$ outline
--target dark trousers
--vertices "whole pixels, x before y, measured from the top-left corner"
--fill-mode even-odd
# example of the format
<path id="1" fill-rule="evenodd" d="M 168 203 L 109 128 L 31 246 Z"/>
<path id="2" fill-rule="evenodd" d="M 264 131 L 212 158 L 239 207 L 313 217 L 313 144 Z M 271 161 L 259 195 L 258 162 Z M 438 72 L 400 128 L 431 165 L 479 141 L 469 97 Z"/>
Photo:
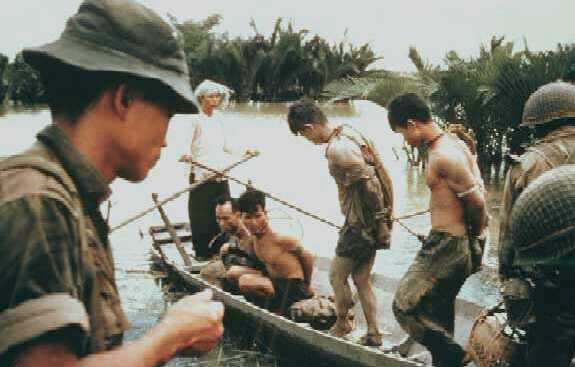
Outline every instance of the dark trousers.
<path id="1" fill-rule="evenodd" d="M 557 279 L 540 282 L 536 282 L 536 286 L 534 291 L 535 323 L 529 326 L 527 334 L 527 367 L 569 367 L 575 352 L 575 289 L 573 271 L 568 276 L 563 276 Z"/>
<path id="2" fill-rule="evenodd" d="M 456 237 L 444 232 L 432 231 L 426 240 L 407 272 L 401 280 L 395 295 L 393 305 L 393 312 L 399 324 L 414 340 L 423 345 L 429 350 L 432 356 L 434 366 L 450 367 L 459 366 L 465 353 L 462 347 L 453 340 L 455 311 L 455 299 L 468 276 L 472 274 L 475 269 L 472 251 L 467 237 Z"/>
<path id="3" fill-rule="evenodd" d="M 230 194 L 229 183 L 226 181 L 220 182 L 213 181 L 204 183 L 189 193 L 188 208 L 192 238 L 192 242 L 196 257 L 207 257 L 209 254 L 208 247 L 209 243 L 220 231 L 215 214 L 216 199 L 220 196 Z"/>

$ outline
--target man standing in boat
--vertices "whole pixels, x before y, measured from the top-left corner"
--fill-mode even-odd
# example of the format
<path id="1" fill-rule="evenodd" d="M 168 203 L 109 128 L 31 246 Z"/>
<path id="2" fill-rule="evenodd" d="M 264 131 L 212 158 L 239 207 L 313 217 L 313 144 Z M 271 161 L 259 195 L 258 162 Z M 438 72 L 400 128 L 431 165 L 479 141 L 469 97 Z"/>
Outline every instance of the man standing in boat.
<path id="1" fill-rule="evenodd" d="M 243 294 L 254 297 L 258 301 L 264 299 L 269 309 L 280 314 L 285 315 L 292 304 L 303 299 L 311 298 L 313 294 L 311 283 L 314 261 L 314 255 L 303 248 L 299 241 L 292 237 L 284 236 L 274 232 L 269 224 L 265 204 L 265 195 L 259 190 L 248 190 L 242 194 L 238 200 L 238 207 L 242 215 L 244 223 L 254 238 L 253 245 L 253 251 L 258 259 L 265 265 L 265 270 L 261 272 L 246 274 L 239 277 L 239 288 Z"/>
<path id="2" fill-rule="evenodd" d="M 164 363 L 176 353 L 185 349 L 199 353 L 210 350 L 217 342 L 222 333 L 223 306 L 211 300 L 210 291 L 186 297 L 168 309 L 162 320 L 144 336 L 122 346 L 123 333 L 130 326 L 123 311 L 115 280 L 114 265 L 107 227 L 98 207 L 110 194 L 110 184 L 118 177 L 134 182 L 142 181 L 160 157 L 170 119 L 174 113 L 193 113 L 198 111 L 193 103 L 185 55 L 174 35 L 173 29 L 154 12 L 132 0 L 86 0 L 69 20 L 59 40 L 41 47 L 23 50 L 24 59 L 39 72 L 42 78 L 53 122 L 37 135 L 37 142 L 28 150 L 0 161 L 0 254 L 2 299 L 0 303 L 0 366 L 125 366 L 152 367 Z"/>
<path id="3" fill-rule="evenodd" d="M 216 109 L 223 104 L 226 104 L 232 90 L 224 85 L 206 79 L 196 87 L 194 94 L 200 106 L 199 115 L 194 119 L 190 155 L 183 155 L 179 161 L 194 160 L 216 170 L 221 170 L 233 162 L 241 158 L 241 153 L 232 148 L 229 137 L 221 120 L 221 116 Z M 209 243 L 219 231 L 214 212 L 217 198 L 223 195 L 230 196 L 229 182 L 225 176 L 220 176 L 204 181 L 214 173 L 192 164 L 189 180 L 190 184 L 205 181 L 195 190 L 191 191 L 189 195 L 188 208 L 194 252 L 197 260 L 208 260 L 210 256 L 209 251 Z M 244 155 L 258 155 L 257 149 L 247 149 Z"/>
<path id="4" fill-rule="evenodd" d="M 342 336 L 352 331 L 353 326 L 349 316 L 349 312 L 353 304 L 351 289 L 348 282 L 350 275 L 355 283 L 368 328 L 367 332 L 361 339 L 362 344 L 372 346 L 382 346 L 382 337 L 377 324 L 377 306 L 370 279 L 377 249 L 389 249 L 392 224 L 393 195 L 392 183 L 373 143 L 359 132 L 347 125 L 335 127 L 330 125 L 323 111 L 311 101 L 301 101 L 290 106 L 287 118 L 290 130 L 293 134 L 302 136 L 314 144 L 327 144 L 325 154 L 328 161 L 330 174 L 334 177 L 338 188 L 341 210 L 345 218 L 345 224 L 340 233 L 335 256 L 332 261 L 330 271 L 330 282 L 334 291 L 337 314 L 337 321 L 330 331 L 331 335 Z"/>
<path id="5" fill-rule="evenodd" d="M 426 147 L 428 151 L 428 161 L 426 175 L 427 184 L 431 192 L 430 207 L 432 228 L 412 264 L 400 282 L 393 303 L 393 310 L 398 322 L 407 333 L 431 352 L 434 366 L 460 366 L 466 358 L 465 350 L 453 340 L 454 326 L 455 299 L 466 279 L 480 268 L 482 255 L 481 237 L 485 232 L 488 220 L 483 183 L 476 161 L 466 145 L 455 137 L 443 131 L 432 119 L 430 109 L 417 94 L 409 93 L 394 98 L 388 106 L 388 120 L 393 131 L 402 134 L 407 143 L 415 147 Z"/>

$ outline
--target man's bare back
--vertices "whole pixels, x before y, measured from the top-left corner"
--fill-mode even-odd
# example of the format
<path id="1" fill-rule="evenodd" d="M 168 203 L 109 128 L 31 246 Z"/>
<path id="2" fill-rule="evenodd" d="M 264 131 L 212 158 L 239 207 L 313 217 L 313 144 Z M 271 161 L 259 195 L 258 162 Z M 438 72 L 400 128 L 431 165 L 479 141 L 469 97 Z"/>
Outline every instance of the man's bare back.
<path id="1" fill-rule="evenodd" d="M 471 218 L 466 220 L 465 202 L 461 196 L 467 196 L 466 200 L 483 198 L 484 193 L 482 181 L 479 169 L 475 159 L 465 144 L 456 138 L 446 133 L 440 137 L 430 146 L 426 180 L 431 193 L 430 206 L 432 228 L 448 232 L 453 235 L 462 236 L 467 234 L 467 228 L 466 223 L 470 223 Z"/>

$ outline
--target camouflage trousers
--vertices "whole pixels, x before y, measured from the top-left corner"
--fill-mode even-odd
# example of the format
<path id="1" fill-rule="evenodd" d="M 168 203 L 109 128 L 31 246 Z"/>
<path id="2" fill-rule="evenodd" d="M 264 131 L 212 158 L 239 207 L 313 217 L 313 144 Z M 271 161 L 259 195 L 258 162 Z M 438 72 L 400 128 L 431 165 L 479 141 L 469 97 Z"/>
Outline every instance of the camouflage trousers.
<path id="1" fill-rule="evenodd" d="M 435 230 L 431 231 L 407 272 L 401 280 L 395 295 L 393 306 L 394 315 L 401 326 L 411 337 L 424 346 L 431 352 L 434 366 L 458 366 L 464 355 L 464 349 L 454 341 L 455 299 L 466 279 L 479 268 L 476 260 L 478 256 L 478 244 L 470 243 L 467 236 L 454 236 L 448 233 Z"/>

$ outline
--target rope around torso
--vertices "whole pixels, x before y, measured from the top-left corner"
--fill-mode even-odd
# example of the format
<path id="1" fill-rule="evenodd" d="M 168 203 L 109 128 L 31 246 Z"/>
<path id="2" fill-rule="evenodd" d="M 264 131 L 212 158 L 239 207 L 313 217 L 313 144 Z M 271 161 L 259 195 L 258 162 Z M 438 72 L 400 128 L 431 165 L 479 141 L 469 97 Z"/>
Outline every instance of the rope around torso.
<path id="1" fill-rule="evenodd" d="M 192 191 L 207 181 L 211 180 L 224 174 L 222 172 L 218 172 L 209 176 L 203 180 L 193 184 L 188 187 L 173 194 L 167 198 L 159 202 L 155 205 L 129 218 L 117 225 L 110 229 L 110 233 L 114 232 L 114 231 L 123 227 L 153 211 L 169 202 L 174 200 L 183 194 L 187 192 Z M 259 155 L 260 154 L 249 154 L 244 157 L 240 160 L 230 165 L 223 170 L 228 171 L 234 168 Z"/>
<path id="2" fill-rule="evenodd" d="M 262 192 L 265 196 L 290 208 L 339 230 L 343 229 L 342 227 L 330 221 L 290 203 L 266 191 L 257 188 L 258 191 Z M 186 159 L 185 162 L 196 165 L 201 168 L 211 172 L 217 175 L 224 175 L 230 180 L 246 187 L 256 189 L 251 183 L 243 181 L 228 175 L 226 175 L 221 171 L 216 170 L 192 159 Z M 415 232 L 405 225 L 401 220 L 425 214 L 429 212 L 429 209 L 403 215 L 398 217 L 392 217 L 392 221 L 397 222 L 411 234 L 421 240 L 422 235 Z"/>

